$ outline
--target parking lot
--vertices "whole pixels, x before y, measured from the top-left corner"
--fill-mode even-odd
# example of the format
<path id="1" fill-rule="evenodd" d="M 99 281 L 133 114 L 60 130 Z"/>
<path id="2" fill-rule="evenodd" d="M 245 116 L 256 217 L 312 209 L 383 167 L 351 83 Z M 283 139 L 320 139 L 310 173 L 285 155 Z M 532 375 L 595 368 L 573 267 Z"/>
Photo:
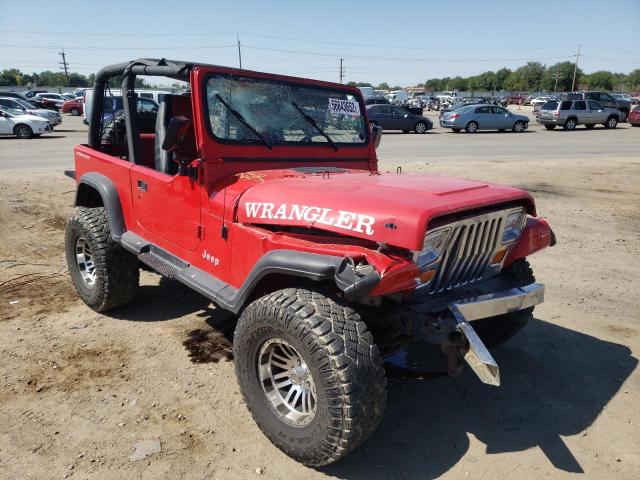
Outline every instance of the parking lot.
<path id="1" fill-rule="evenodd" d="M 230 352 L 233 318 L 182 285 L 143 271 L 140 298 L 133 304 L 110 315 L 96 314 L 78 300 L 66 275 L 62 231 L 73 200 L 74 184 L 62 171 L 72 167 L 72 145 L 86 141 L 86 128 L 79 117 L 66 116 L 54 133 L 33 140 L 0 137 L 0 478 L 138 478 L 233 479 L 258 478 L 305 479 L 542 478 L 638 478 L 640 470 L 640 377 L 637 366 L 640 349 L 640 191 L 640 129 L 621 123 L 615 131 L 602 128 L 546 131 L 532 120 L 526 133 L 454 133 L 437 125 L 437 112 L 429 112 L 436 128 L 424 135 L 386 132 L 378 151 L 381 170 L 475 178 L 522 187 L 534 194 L 539 214 L 548 219 L 558 238 L 558 245 L 530 258 L 538 280 L 547 285 L 546 302 L 535 310 L 535 321 L 511 341 L 495 350 L 504 385 L 496 389 L 482 384 L 467 370 L 458 379 L 395 375 L 390 378 L 388 410 L 382 424 L 370 440 L 343 461 L 319 470 L 308 469 L 279 452 L 260 432 L 241 401 Z M 163 451 L 146 462 L 129 462 L 135 442 L 159 437 Z M 532 117 L 530 107 L 509 109 Z"/>

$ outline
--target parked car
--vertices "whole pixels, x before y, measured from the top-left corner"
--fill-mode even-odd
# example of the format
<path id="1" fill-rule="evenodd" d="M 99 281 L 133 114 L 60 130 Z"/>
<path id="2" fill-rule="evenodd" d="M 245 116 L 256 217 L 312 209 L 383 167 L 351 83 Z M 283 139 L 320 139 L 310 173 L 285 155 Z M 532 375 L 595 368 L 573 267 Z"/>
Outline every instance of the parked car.
<path id="1" fill-rule="evenodd" d="M 152 91 L 142 91 L 138 92 L 138 97 L 143 98 L 153 99 L 156 103 L 161 103 L 166 95 L 171 94 L 171 92 L 165 91 L 154 90 Z"/>
<path id="2" fill-rule="evenodd" d="M 379 125 L 385 130 L 400 130 L 406 133 L 413 131 L 416 133 L 424 133 L 433 128 L 433 124 L 431 120 L 421 115 L 417 115 L 399 106 L 391 105 L 370 105 L 366 107 L 370 125 Z"/>
<path id="3" fill-rule="evenodd" d="M 24 113 L 20 110 L 15 110 L 0 106 L 0 135 L 13 135 L 19 138 L 29 138 L 36 137 L 50 130 L 49 122 L 45 119 L 41 117 Z"/>
<path id="4" fill-rule="evenodd" d="M 474 133 L 480 130 L 496 130 L 503 131 L 509 129 L 518 133 L 524 132 L 528 127 L 529 119 L 527 116 L 515 114 L 501 107 L 488 104 L 483 104 L 479 105 L 466 105 L 451 111 L 445 112 L 440 118 L 440 125 L 444 128 L 450 128 L 456 133 L 464 129 L 468 133 Z"/>
<path id="5" fill-rule="evenodd" d="M 19 92 L 0 92 L 0 96 L 4 98 L 14 98 L 22 100 L 28 103 L 34 108 L 39 108 L 37 104 L 27 97 L 21 93 Z"/>
<path id="6" fill-rule="evenodd" d="M 64 101 L 71 99 L 72 97 L 56 93 L 39 93 L 32 98 L 41 108 L 45 108 L 50 109 L 59 110 L 62 108 Z"/>
<path id="7" fill-rule="evenodd" d="M 545 126 L 546 129 L 551 130 L 558 126 L 562 126 L 564 130 L 574 130 L 577 125 L 585 125 L 586 129 L 591 129 L 597 124 L 602 124 L 607 128 L 616 128 L 621 114 L 616 108 L 608 108 L 593 100 L 564 100 L 562 101 L 550 101 L 542 106 L 537 116 L 537 122 Z"/>
<path id="8" fill-rule="evenodd" d="M 62 113 L 68 113 L 74 116 L 78 116 L 82 114 L 84 110 L 84 102 L 82 97 L 77 97 L 73 99 L 64 102 L 61 109 Z"/>
<path id="9" fill-rule="evenodd" d="M 27 98 L 31 98 L 38 94 L 43 93 L 47 93 L 47 91 L 43 90 L 29 90 L 24 93 L 24 94 Z"/>
<path id="10" fill-rule="evenodd" d="M 628 116 L 631 108 L 631 101 L 624 98 L 616 98 L 609 93 L 596 91 L 583 91 L 579 92 L 572 92 L 567 94 L 566 99 L 569 100 L 594 100 L 606 108 L 616 109 L 620 111 L 621 114 L 618 119 L 619 122 L 626 122 Z"/>
<path id="11" fill-rule="evenodd" d="M 535 98 L 530 101 L 530 105 L 534 108 L 534 111 L 539 108 L 546 103 L 551 100 L 556 100 L 556 98 L 551 96 L 540 96 Z"/>
<path id="12" fill-rule="evenodd" d="M 506 98 L 508 104 L 517 104 L 524 103 L 525 99 L 525 95 L 517 93 L 512 93 L 514 94 L 507 95 Z"/>
<path id="13" fill-rule="evenodd" d="M 389 104 L 390 103 L 388 99 L 386 97 L 382 96 L 371 96 L 365 98 L 365 105 L 385 104 Z"/>
<path id="14" fill-rule="evenodd" d="M 2 106 L 14 110 L 21 111 L 25 114 L 33 115 L 47 119 L 51 128 L 52 128 L 61 123 L 61 117 L 59 113 L 52 110 L 35 108 L 32 104 L 19 98 L 14 98 L 0 97 L 0 106 Z"/>
<path id="15" fill-rule="evenodd" d="M 636 106 L 630 113 L 628 117 L 628 122 L 633 126 L 640 126 L 640 106 Z"/>

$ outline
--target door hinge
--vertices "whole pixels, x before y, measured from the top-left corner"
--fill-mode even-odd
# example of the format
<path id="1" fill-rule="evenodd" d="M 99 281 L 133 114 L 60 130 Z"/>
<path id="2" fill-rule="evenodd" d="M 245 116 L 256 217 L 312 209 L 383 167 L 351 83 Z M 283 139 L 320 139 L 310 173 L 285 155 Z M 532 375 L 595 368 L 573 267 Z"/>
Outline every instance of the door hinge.
<path id="1" fill-rule="evenodd" d="M 197 238 L 203 241 L 205 233 L 205 229 L 203 225 L 198 225 L 197 228 Z"/>

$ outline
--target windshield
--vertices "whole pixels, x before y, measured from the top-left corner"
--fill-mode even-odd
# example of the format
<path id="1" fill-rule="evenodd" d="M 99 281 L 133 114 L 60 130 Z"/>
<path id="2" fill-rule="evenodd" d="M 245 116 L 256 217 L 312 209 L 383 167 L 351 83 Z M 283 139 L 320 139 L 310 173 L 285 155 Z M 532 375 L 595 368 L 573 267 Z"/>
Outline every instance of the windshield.
<path id="1" fill-rule="evenodd" d="M 215 138 L 230 143 L 266 143 L 271 145 L 284 144 L 301 144 L 324 143 L 330 145 L 360 145 L 366 143 L 368 130 L 359 101 L 353 94 L 335 89 L 283 82 L 270 79 L 261 79 L 223 74 L 216 74 L 208 78 L 206 95 L 210 128 Z"/>

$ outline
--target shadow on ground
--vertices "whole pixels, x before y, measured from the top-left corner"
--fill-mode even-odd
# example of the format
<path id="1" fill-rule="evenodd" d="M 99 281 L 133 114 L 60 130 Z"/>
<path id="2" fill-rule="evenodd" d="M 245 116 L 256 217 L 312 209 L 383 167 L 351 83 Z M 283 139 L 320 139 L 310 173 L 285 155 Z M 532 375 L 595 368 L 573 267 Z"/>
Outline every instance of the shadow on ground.
<path id="1" fill-rule="evenodd" d="M 388 406 L 382 425 L 370 440 L 342 461 L 323 469 L 325 473 L 346 479 L 435 478 L 445 473 L 461 459 L 469 447 L 468 434 L 472 434 L 486 445 L 486 454 L 521 451 L 538 446 L 556 468 L 568 472 L 583 473 L 580 463 L 560 437 L 579 434 L 590 426 L 638 364 L 627 347 L 535 319 L 525 330 L 505 345 L 495 349 L 494 354 L 501 368 L 502 387 L 494 388 L 480 383 L 467 368 L 459 379 L 449 378 L 390 382 Z"/>
<path id="2" fill-rule="evenodd" d="M 567 472 L 584 473 L 580 461 L 562 440 L 561 436 L 573 436 L 585 431 L 595 420 L 639 363 L 627 347 L 536 319 L 508 343 L 495 349 L 493 353 L 501 368 L 502 387 L 496 388 L 482 384 L 467 368 L 459 378 L 398 379 L 390 375 L 387 413 L 380 427 L 371 439 L 343 460 L 320 471 L 339 478 L 353 480 L 369 480 L 395 478 L 435 478 L 445 473 L 459 462 L 469 448 L 469 433 L 486 445 L 486 454 L 521 451 L 534 447 L 540 448 L 554 467 Z M 164 321 L 195 313 L 206 321 L 204 325 L 189 332 L 183 342 L 187 354 L 195 364 L 231 358 L 235 316 L 212 306 L 207 299 L 173 281 L 162 280 L 159 286 L 141 288 L 139 302 L 114 312 L 115 317 L 135 321 Z"/>

